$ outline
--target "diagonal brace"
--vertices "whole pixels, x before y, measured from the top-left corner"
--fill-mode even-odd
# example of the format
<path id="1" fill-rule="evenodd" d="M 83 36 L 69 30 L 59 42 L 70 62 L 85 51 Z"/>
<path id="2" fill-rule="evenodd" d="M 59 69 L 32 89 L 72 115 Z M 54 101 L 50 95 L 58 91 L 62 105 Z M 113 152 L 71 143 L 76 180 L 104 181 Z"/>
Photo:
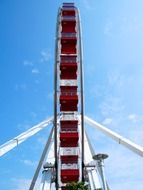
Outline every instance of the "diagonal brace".
<path id="1" fill-rule="evenodd" d="M 0 146 L 0 156 L 1 156 L 8 152 L 20 144 L 25 141 L 29 138 L 37 133 L 46 127 L 53 122 L 53 117 L 51 117 L 34 126 L 25 132 L 24 132 L 18 136 L 9 141 L 4 144 Z"/>
<path id="2" fill-rule="evenodd" d="M 108 136 L 119 143 L 120 144 L 121 144 L 130 150 L 139 155 L 142 157 L 143 157 L 143 147 L 139 145 L 136 144 L 130 140 L 126 139 L 128 138 L 123 137 L 115 132 L 114 132 L 111 130 L 102 125 L 90 118 L 86 116 L 84 116 L 84 119 L 86 123 L 95 128 L 99 130 L 104 133 L 104 134 Z"/>

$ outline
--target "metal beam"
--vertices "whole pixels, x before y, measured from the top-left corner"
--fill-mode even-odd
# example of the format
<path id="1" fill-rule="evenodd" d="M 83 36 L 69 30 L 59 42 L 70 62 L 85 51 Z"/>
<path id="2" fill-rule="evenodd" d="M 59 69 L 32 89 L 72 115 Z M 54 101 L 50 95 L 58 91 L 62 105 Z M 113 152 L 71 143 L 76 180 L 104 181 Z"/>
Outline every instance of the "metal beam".
<path id="1" fill-rule="evenodd" d="M 93 147 L 91 143 L 88 135 L 86 131 L 85 132 L 86 136 L 89 146 L 92 156 L 92 157 L 96 155 L 96 154 Z M 101 174 L 102 175 L 100 170 L 98 166 L 98 165 L 97 163 L 97 168 L 100 176 L 101 178 Z M 109 186 L 106 180 L 106 184 L 107 188 L 106 186 L 107 190 L 110 190 Z"/>
<path id="2" fill-rule="evenodd" d="M 44 149 L 39 162 L 36 170 L 32 180 L 31 183 L 29 190 L 33 190 L 36 182 L 39 175 L 39 173 L 43 164 L 43 163 L 45 159 L 45 157 L 46 155 L 51 142 L 52 134 L 53 136 L 54 127 L 52 127 L 50 134 Z"/>
<path id="3" fill-rule="evenodd" d="M 85 156 L 85 168 L 88 174 L 89 180 L 89 182 L 91 190 L 95 190 L 96 189 L 101 190 L 102 188 L 101 184 L 100 177 L 98 174 L 96 167 L 96 163 L 93 163 L 93 157 L 95 154 L 93 148 L 92 148 L 88 137 L 86 131 L 85 132 L 85 151 L 86 149 Z M 88 166 L 93 166 L 91 167 L 86 167 Z"/>
<path id="4" fill-rule="evenodd" d="M 28 139 L 29 138 L 37 133 L 41 130 L 43 129 L 53 122 L 53 117 L 51 117 L 34 126 L 25 132 L 24 132 L 18 136 L 9 141 L 4 144 L 0 146 L 0 156 L 2 156 L 3 155 L 17 146 Z"/>
<path id="5" fill-rule="evenodd" d="M 123 137 L 115 132 L 114 132 L 111 130 L 100 124 L 92 119 L 88 118 L 90 117 L 85 116 L 84 118 L 86 123 L 95 128 L 99 130 L 104 133 L 104 134 L 109 136 L 111 138 L 116 141 L 120 144 L 121 144 L 126 147 L 130 150 L 139 155 L 142 157 L 143 157 L 143 147 L 140 146 L 134 143 L 126 138 Z"/>
<path id="6" fill-rule="evenodd" d="M 59 56 L 59 33 L 60 21 L 59 17 L 60 19 L 60 10 L 61 10 L 59 7 L 57 18 L 56 28 L 55 49 L 55 56 L 54 73 L 54 149 L 55 161 L 55 165 L 56 171 L 57 171 L 58 167 L 57 150 L 57 113 L 58 97 L 58 72 Z M 56 186 L 58 183 L 58 177 L 57 172 L 56 172 L 56 183 L 57 181 Z M 55 188 L 58 189 L 58 187 Z"/>
<path id="7" fill-rule="evenodd" d="M 79 57 L 80 65 L 79 63 L 80 67 L 80 82 L 81 98 L 81 141 L 82 153 L 81 157 L 82 155 L 82 175 L 84 172 L 84 80 L 83 65 L 83 53 L 82 38 L 82 34 L 81 25 L 80 18 L 79 9 L 77 13 L 78 17 L 78 21 L 79 35 Z M 84 176 L 82 176 L 82 180 L 84 181 Z"/>

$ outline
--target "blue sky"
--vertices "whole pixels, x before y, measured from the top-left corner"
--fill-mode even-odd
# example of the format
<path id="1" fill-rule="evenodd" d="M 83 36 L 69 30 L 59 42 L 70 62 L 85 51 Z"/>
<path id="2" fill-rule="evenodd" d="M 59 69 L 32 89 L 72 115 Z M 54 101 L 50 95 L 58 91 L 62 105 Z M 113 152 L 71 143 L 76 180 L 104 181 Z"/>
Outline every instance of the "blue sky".
<path id="1" fill-rule="evenodd" d="M 143 146 L 143 87 L 143 29 L 143 14 L 142 10 L 143 4 L 143 0 L 122 0 L 118 1 L 108 0 L 73 0 L 80 10 L 82 26 L 83 44 L 84 51 L 85 113 L 103 124 L 124 136 Z M 0 118 L 1 122 L 0 133 L 0 144 L 2 144 L 53 114 L 53 77 L 54 55 L 56 19 L 58 8 L 64 1 L 33 0 L 29 1 L 15 0 L 0 0 L 0 84 L 1 88 L 0 97 Z M 109 154 L 109 158 L 106 162 L 106 173 L 108 182 L 111 189 L 134 190 L 132 189 L 143 190 L 143 173 L 142 158 L 129 151 L 111 140 L 97 131 L 86 126 L 96 152 L 104 152 Z M 2 190 L 26 190 L 32 177 L 44 144 L 49 132 L 49 127 L 15 149 L 0 158 L 0 184 Z"/>

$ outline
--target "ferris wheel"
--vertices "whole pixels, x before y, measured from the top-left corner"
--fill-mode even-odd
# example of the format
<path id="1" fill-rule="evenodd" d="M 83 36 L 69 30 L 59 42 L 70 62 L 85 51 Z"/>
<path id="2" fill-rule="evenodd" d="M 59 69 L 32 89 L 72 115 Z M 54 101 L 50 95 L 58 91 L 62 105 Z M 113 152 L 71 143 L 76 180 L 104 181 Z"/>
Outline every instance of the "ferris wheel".
<path id="1" fill-rule="evenodd" d="M 112 131 L 90 118 L 84 115 L 84 100 L 83 77 L 82 47 L 81 27 L 79 11 L 73 3 L 63 3 L 62 7 L 59 9 L 57 19 L 56 40 L 55 53 L 54 88 L 54 115 L 31 128 L 27 131 L 0 146 L 0 156 L 1 156 L 19 145 L 30 137 L 46 127 L 50 124 L 53 124 L 49 137 L 45 146 L 38 165 L 30 185 L 29 190 L 33 190 L 42 167 L 43 169 L 41 183 L 39 189 L 44 190 L 67 190 L 67 184 L 74 182 L 85 182 L 90 190 L 108 190 L 110 189 L 106 180 L 104 170 L 104 160 L 109 156 L 105 154 L 96 154 L 90 142 L 88 135 L 85 130 L 84 123 L 96 128 L 111 138 L 137 154 L 143 157 L 143 148 L 127 139 Z"/>

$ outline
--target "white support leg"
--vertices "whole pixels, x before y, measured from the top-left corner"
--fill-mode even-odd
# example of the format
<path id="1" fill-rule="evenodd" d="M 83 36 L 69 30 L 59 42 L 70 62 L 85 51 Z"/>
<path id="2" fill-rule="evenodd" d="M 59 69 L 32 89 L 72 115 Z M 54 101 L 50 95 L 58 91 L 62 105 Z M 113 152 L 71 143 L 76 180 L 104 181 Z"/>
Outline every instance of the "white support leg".
<path id="1" fill-rule="evenodd" d="M 140 146 L 125 138 L 116 133 L 102 125 L 91 119 L 89 117 L 85 116 L 84 118 L 86 123 L 95 128 L 99 130 L 104 133 L 104 134 L 108 136 L 119 143 L 120 144 L 121 144 L 126 147 L 130 150 L 139 155 L 142 157 L 143 157 L 143 147 Z"/>
<path id="2" fill-rule="evenodd" d="M 100 178 L 95 165 L 95 167 L 91 167 L 89 166 L 95 164 L 95 161 L 93 161 L 93 157 L 90 146 L 88 140 L 86 133 L 84 133 L 85 139 L 84 137 L 85 149 L 85 165 L 87 166 L 86 170 L 88 175 L 89 181 L 90 186 L 91 190 L 97 190 L 95 189 L 101 190 L 102 188 L 100 182 Z"/>
<path id="3" fill-rule="evenodd" d="M 53 167 L 47 167 L 51 165 L 52 166 L 54 166 L 55 161 L 54 154 L 54 135 L 53 133 L 50 145 L 45 160 L 45 164 L 43 165 L 44 169 L 42 175 L 43 175 L 42 178 L 40 188 L 40 190 L 55 190 L 54 175 L 55 175 L 54 171 L 55 172 Z"/>
<path id="4" fill-rule="evenodd" d="M 54 128 L 53 126 L 49 135 L 49 137 L 46 144 L 41 157 L 36 170 L 30 186 L 29 190 L 33 190 L 36 182 L 39 175 L 39 173 L 43 164 L 48 151 L 50 147 L 51 141 L 53 134 Z M 50 169 L 46 169 L 49 171 L 50 171 Z"/>
<path id="5" fill-rule="evenodd" d="M 25 132 L 16 137 L 11 140 L 0 146 L 0 156 L 1 156 L 8 152 L 20 144 L 25 141 L 29 138 L 37 133 L 46 127 L 53 122 L 53 117 L 51 117 L 47 119 L 36 125 Z"/>

